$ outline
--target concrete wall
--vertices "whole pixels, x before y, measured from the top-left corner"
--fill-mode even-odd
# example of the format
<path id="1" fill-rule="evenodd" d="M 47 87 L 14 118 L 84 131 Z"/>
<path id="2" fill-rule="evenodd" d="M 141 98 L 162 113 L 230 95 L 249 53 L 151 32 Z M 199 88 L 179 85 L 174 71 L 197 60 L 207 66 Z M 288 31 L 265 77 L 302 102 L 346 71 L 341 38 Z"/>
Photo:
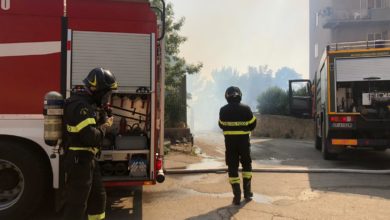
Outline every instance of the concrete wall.
<path id="1" fill-rule="evenodd" d="M 254 114 L 257 118 L 257 124 L 256 128 L 252 133 L 253 136 L 265 137 L 278 138 L 305 139 L 314 139 L 314 121 L 311 119 L 303 119 L 291 117 L 284 116 L 266 115 Z"/>

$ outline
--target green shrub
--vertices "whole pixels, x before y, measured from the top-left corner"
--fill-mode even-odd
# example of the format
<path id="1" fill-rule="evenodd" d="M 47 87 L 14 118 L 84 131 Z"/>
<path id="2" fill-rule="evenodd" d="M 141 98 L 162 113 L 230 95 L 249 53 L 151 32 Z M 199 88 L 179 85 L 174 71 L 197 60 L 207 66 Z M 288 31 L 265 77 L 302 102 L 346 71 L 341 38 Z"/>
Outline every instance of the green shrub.
<path id="1" fill-rule="evenodd" d="M 271 87 L 261 94 L 260 95 L 257 99 L 258 104 L 257 107 L 258 111 L 262 114 L 279 115 L 287 115 L 288 113 L 288 96 L 287 92 L 278 87 Z"/>

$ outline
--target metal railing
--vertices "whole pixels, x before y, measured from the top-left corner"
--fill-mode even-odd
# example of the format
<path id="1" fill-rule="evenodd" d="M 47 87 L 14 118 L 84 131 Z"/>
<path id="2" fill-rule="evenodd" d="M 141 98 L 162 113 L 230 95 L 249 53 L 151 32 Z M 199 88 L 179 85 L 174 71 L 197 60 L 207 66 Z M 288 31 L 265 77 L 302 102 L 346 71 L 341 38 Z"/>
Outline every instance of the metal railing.
<path id="1" fill-rule="evenodd" d="M 382 7 L 378 8 L 367 8 L 345 9 L 338 9 L 327 7 L 318 13 L 324 18 L 324 25 L 329 25 L 333 23 L 342 22 L 351 22 L 374 21 L 389 21 L 389 15 L 390 8 L 387 4 Z"/>
<path id="2" fill-rule="evenodd" d="M 358 20 L 369 19 L 370 17 L 369 10 L 367 9 L 356 9 L 342 10 L 332 9 L 331 13 L 329 17 L 329 20 L 344 21 L 354 20 Z"/>
<path id="3" fill-rule="evenodd" d="M 328 51 L 346 50 L 359 49 L 363 49 L 382 48 L 390 48 L 390 40 L 374 40 L 372 41 L 363 41 L 349 42 L 333 43 L 329 45 L 328 46 Z"/>

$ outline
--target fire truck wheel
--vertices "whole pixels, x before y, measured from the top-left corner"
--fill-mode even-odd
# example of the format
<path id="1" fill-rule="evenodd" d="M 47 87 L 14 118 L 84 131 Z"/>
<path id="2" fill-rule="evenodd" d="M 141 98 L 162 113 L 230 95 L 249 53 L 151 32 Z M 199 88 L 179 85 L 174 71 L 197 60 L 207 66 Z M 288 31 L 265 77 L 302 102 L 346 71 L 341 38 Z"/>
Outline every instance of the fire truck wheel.
<path id="1" fill-rule="evenodd" d="M 33 212 L 41 203 L 44 197 L 47 181 L 47 177 L 44 166 L 41 159 L 22 145 L 14 142 L 9 142 L 1 141 L 0 146 L 0 219 L 27 219 L 27 216 Z"/>
<path id="2" fill-rule="evenodd" d="M 322 144 L 322 139 L 320 137 L 316 136 L 315 142 L 315 146 L 316 150 L 321 150 Z"/>
<path id="3" fill-rule="evenodd" d="M 328 138 L 322 138 L 322 153 L 323 159 L 328 160 L 336 160 L 338 158 L 338 154 L 337 153 L 333 153 L 329 152 L 329 148 L 331 147 L 330 139 Z M 325 137 L 325 135 L 322 136 Z"/>
<path id="4" fill-rule="evenodd" d="M 314 125 L 315 137 L 315 149 L 320 151 L 322 147 L 322 139 L 323 138 L 319 137 L 319 135 L 317 127 L 318 120 L 320 120 L 320 118 L 318 117 L 316 117 Z"/>
<path id="5" fill-rule="evenodd" d="M 322 145 L 321 150 L 323 158 L 323 159 L 328 160 L 336 160 L 338 156 L 338 154 L 329 152 L 329 148 L 331 147 L 330 137 L 326 135 L 325 131 L 326 131 L 323 124 L 322 131 Z"/>

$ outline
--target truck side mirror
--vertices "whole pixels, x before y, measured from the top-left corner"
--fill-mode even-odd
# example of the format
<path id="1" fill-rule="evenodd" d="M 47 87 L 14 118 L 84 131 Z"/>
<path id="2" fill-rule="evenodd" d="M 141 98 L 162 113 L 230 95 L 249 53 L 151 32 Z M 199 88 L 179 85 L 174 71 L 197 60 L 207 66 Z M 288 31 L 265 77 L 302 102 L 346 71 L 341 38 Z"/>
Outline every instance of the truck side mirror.
<path id="1" fill-rule="evenodd" d="M 290 115 L 298 117 L 312 118 L 312 91 L 311 87 L 312 87 L 310 80 L 300 79 L 298 80 L 289 80 L 289 105 Z"/>

